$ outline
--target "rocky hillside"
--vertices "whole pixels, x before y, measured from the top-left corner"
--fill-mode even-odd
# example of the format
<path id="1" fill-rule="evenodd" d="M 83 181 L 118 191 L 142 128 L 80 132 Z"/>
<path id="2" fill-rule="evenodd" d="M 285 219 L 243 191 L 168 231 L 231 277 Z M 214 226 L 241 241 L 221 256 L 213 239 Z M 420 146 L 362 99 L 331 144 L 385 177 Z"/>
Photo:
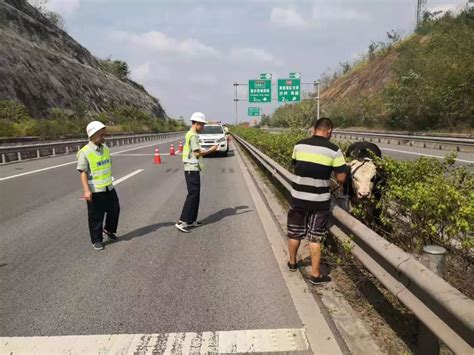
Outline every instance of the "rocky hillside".
<path id="1" fill-rule="evenodd" d="M 17 100 L 24 104 L 32 117 L 39 118 L 46 117 L 51 108 L 69 109 L 80 101 L 93 111 L 100 112 L 105 111 L 115 104 L 132 106 L 159 118 L 166 119 L 166 114 L 158 100 L 149 94 L 139 85 L 127 79 L 120 80 L 115 76 L 102 70 L 99 61 L 87 50 L 62 30 L 55 26 L 25 0 L 0 0 L 0 100 Z"/>

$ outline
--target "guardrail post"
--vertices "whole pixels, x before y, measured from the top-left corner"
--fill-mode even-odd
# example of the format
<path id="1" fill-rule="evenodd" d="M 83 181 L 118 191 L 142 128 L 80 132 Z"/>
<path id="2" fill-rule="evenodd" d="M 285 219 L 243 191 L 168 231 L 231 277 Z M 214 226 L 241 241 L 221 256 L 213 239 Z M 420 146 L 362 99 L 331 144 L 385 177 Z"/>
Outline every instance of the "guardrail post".
<path id="1" fill-rule="evenodd" d="M 55 156 L 56 155 L 56 151 L 55 148 L 52 148 L 52 156 Z"/>
<path id="2" fill-rule="evenodd" d="M 6 162 L 6 158 L 5 154 L 2 154 L 2 164 L 5 164 Z"/>
<path id="3" fill-rule="evenodd" d="M 69 148 L 67 145 L 65 148 L 65 154 L 69 154 Z"/>
<path id="4" fill-rule="evenodd" d="M 17 152 L 18 161 L 21 161 L 22 160 L 21 156 L 21 152 Z"/>
<path id="5" fill-rule="evenodd" d="M 447 251 L 444 247 L 433 245 L 428 245 L 423 248 L 423 253 L 420 259 L 420 262 L 437 275 L 443 277 L 445 269 L 445 259 Z M 418 348 L 421 354 L 439 354 L 440 348 L 438 338 L 421 322 L 419 323 L 418 344 Z"/>
<path id="6" fill-rule="evenodd" d="M 37 148 L 36 153 L 37 158 L 40 158 L 40 150 L 38 149 Z"/>

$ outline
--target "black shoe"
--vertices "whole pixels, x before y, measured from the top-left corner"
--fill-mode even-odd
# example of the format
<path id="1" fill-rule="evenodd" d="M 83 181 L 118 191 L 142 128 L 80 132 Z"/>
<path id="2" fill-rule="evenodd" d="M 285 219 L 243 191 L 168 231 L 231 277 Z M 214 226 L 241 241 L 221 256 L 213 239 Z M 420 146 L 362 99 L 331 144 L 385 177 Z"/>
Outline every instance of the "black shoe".
<path id="1" fill-rule="evenodd" d="M 311 276 L 309 280 L 310 283 L 314 285 L 320 285 L 328 283 L 332 280 L 331 279 L 329 276 L 323 275 L 321 275 L 318 277 Z"/>
<path id="2" fill-rule="evenodd" d="M 190 233 L 190 230 L 188 228 L 188 224 L 185 222 L 179 222 L 175 224 L 175 227 L 179 229 L 181 232 L 186 233 Z"/>
<path id="3" fill-rule="evenodd" d="M 287 264 L 288 270 L 292 272 L 296 272 L 298 270 L 298 266 L 297 263 L 293 264 L 292 265 L 289 261 Z"/>
<path id="4" fill-rule="evenodd" d="M 102 242 L 96 242 L 98 243 L 93 243 L 93 248 L 96 250 L 103 250 L 104 248 Z"/>
<path id="5" fill-rule="evenodd" d="M 110 240 L 115 241 L 119 240 L 118 239 L 118 238 L 115 233 L 109 232 L 105 230 L 104 229 L 104 233 Z"/>

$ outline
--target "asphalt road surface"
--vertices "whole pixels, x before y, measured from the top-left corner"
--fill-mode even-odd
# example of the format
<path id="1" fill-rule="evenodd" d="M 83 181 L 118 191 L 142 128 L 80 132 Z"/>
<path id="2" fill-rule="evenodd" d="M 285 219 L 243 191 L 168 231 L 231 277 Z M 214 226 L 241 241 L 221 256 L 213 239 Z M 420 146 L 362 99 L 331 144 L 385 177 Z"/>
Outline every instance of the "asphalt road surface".
<path id="1" fill-rule="evenodd" d="M 10 337 L 48 336 L 60 338 L 40 338 L 50 343 L 43 350 L 60 343 L 69 343 L 63 336 L 95 336 L 82 338 L 83 352 L 100 347 L 100 335 L 113 334 L 124 337 L 115 343 L 126 342 L 131 350 L 141 349 L 151 338 L 140 337 L 133 339 L 133 334 L 155 334 L 155 349 L 160 340 L 159 334 L 189 334 L 177 338 L 167 337 L 167 349 L 198 338 L 202 344 L 203 332 L 212 332 L 211 338 L 220 332 L 221 346 L 207 349 L 234 349 L 239 337 L 255 339 L 255 330 L 267 344 L 269 339 L 285 339 L 289 333 L 300 340 L 299 344 L 292 339 L 289 349 L 297 343 L 304 349 L 306 344 L 301 305 L 297 307 L 294 294 L 282 269 L 283 259 L 277 261 L 265 228 L 234 150 L 226 157 L 205 158 L 206 168 L 202 175 L 201 207 L 199 219 L 205 224 L 186 235 L 173 227 L 179 217 L 186 193 L 181 157 L 168 155 L 170 143 L 180 141 L 171 139 L 160 143 L 145 143 L 113 148 L 113 173 L 121 205 L 118 242 L 106 242 L 104 251 L 93 251 L 88 234 L 86 204 L 79 198 L 82 194 L 74 156 L 70 155 L 0 166 L 0 316 L 0 351 L 11 351 Z M 405 160 L 427 155 L 441 159 L 447 152 L 420 148 L 379 144 L 384 154 Z M 458 164 L 473 166 L 473 154 L 459 153 Z M 162 153 L 162 165 L 152 164 L 155 145 Z M 31 345 L 31 338 L 17 338 L 16 348 L 21 350 L 24 339 Z"/>
<path id="2" fill-rule="evenodd" d="M 203 173 L 200 218 L 204 225 L 188 234 L 181 233 L 173 226 L 179 217 L 186 193 L 181 157 L 162 156 L 163 164 L 153 165 L 153 146 L 136 149 L 139 145 L 113 148 L 113 176 L 120 182 L 116 187 L 121 204 L 121 215 L 119 229 L 120 241 L 106 244 L 103 251 L 94 251 L 88 236 L 86 203 L 79 199 L 82 193 L 75 165 L 73 155 L 27 162 L 1 167 L 0 268 L 1 293 L 0 298 L 0 336 L 52 336 L 65 335 L 215 331 L 220 330 L 302 328 L 302 323 L 298 316 L 268 241 L 233 152 L 227 157 L 216 157 L 205 159 L 207 167 Z M 159 143 L 161 153 L 169 150 L 169 143 Z M 124 180 L 119 179 L 134 174 Z"/>

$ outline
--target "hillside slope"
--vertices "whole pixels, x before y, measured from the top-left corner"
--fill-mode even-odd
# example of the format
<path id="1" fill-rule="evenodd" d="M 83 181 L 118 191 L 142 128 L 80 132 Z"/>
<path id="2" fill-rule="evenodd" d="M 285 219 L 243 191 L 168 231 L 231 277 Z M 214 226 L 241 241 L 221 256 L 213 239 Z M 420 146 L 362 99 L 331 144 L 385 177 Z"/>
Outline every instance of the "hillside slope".
<path id="1" fill-rule="evenodd" d="M 401 41 L 387 46 L 376 52 L 374 56 L 359 63 L 352 70 L 333 81 L 322 94 L 325 112 L 344 126 L 363 126 L 396 129 L 405 129 L 428 130 L 432 129 L 467 130 L 474 128 L 474 70 L 472 64 L 474 60 L 474 19 L 472 10 L 454 17 L 448 14 L 439 19 L 429 19 L 419 26 L 414 34 Z"/>
<path id="2" fill-rule="evenodd" d="M 427 17 L 426 21 L 419 25 L 415 32 L 402 40 L 394 36 L 389 43 L 372 43 L 363 59 L 351 65 L 345 63 L 344 74 L 338 73 L 324 77 L 321 95 L 321 107 L 323 114 L 333 119 L 339 127 L 362 127 L 405 131 L 409 130 L 424 131 L 432 130 L 453 131 L 474 131 L 474 59 L 474 13 L 472 9 L 454 16 L 448 13 L 441 18 Z M 270 119 L 266 118 L 264 124 L 287 127 L 309 127 L 314 120 L 315 100 L 311 99 L 294 105 L 285 105 L 277 109 Z"/>
<path id="3" fill-rule="evenodd" d="M 24 0 L 0 0 L 0 100 L 16 100 L 23 103 L 31 116 L 37 118 L 47 117 L 51 108 L 69 109 L 79 102 L 84 103 L 91 111 L 102 112 L 115 105 L 130 105 L 158 118 L 165 119 L 167 115 L 156 98 L 150 95 L 139 85 L 129 80 L 120 80 L 113 75 L 101 70 L 99 62 L 94 56 L 66 33 L 51 23 L 38 11 Z"/>

